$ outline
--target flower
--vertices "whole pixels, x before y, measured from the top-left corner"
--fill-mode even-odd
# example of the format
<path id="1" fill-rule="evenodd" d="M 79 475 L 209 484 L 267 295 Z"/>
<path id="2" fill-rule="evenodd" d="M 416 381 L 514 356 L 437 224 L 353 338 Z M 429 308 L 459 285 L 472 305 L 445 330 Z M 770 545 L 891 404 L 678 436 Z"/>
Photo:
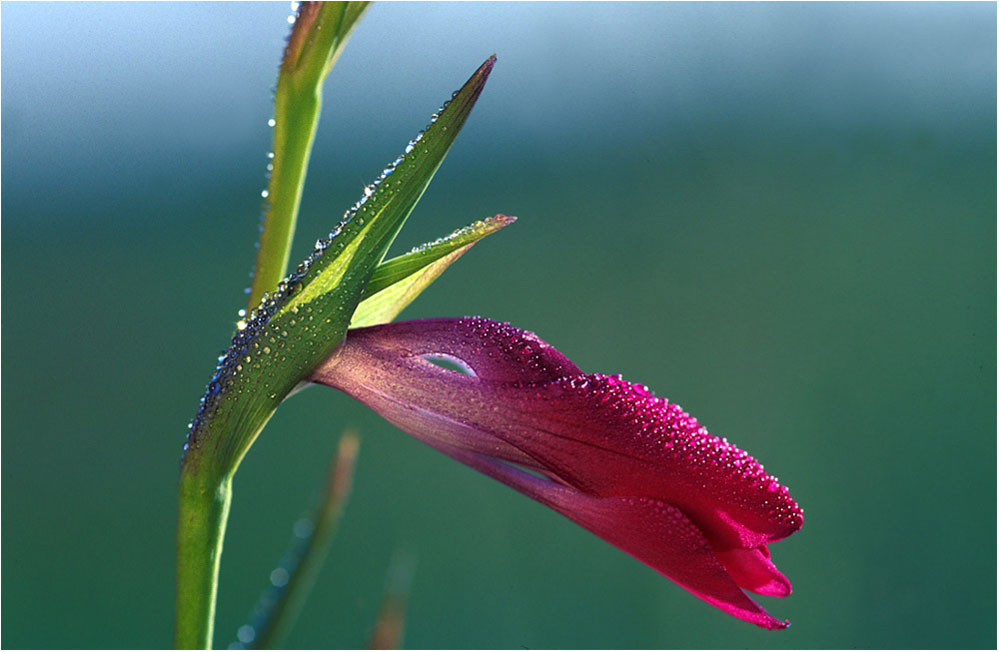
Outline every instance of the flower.
<path id="1" fill-rule="evenodd" d="M 675 581 L 705 601 L 738 618 L 769 629 L 782 629 L 789 623 L 774 618 L 742 590 L 779 598 L 791 594 L 791 584 L 772 562 L 767 545 L 800 530 L 804 514 L 785 488 L 747 453 L 708 432 L 678 406 L 616 376 L 582 373 L 568 358 L 530 332 L 481 318 L 403 321 L 349 332 L 344 344 L 313 372 L 310 380 L 339 389 L 368 405 L 389 421 L 425 443 L 548 506 Z M 463 371 L 446 368 L 434 362 L 448 361 Z"/>

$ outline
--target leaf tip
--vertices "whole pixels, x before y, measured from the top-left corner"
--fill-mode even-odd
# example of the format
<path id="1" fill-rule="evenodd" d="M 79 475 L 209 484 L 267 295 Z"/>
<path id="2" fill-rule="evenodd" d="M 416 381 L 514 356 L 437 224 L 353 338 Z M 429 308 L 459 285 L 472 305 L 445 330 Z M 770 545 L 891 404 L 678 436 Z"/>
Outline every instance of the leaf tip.
<path id="1" fill-rule="evenodd" d="M 518 218 L 515 216 L 510 216 L 502 214 L 498 214 L 488 220 L 498 224 L 501 226 L 507 226 L 515 222 Z"/>
<path id="2" fill-rule="evenodd" d="M 474 90 L 476 97 L 485 84 L 496 62 L 496 55 L 493 54 L 480 66 L 467 82 L 466 85 L 475 87 Z"/>

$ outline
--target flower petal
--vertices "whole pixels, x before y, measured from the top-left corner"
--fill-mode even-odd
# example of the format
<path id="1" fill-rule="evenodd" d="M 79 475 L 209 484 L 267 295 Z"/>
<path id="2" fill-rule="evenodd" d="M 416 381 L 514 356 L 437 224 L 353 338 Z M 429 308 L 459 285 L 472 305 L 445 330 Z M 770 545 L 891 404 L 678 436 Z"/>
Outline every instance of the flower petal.
<path id="1" fill-rule="evenodd" d="M 351 335 L 358 339 L 357 346 L 365 348 L 367 353 L 385 363 L 408 363 L 402 357 L 415 357 L 449 355 L 465 361 L 479 379 L 494 382 L 526 383 L 547 381 L 580 374 L 580 369 L 561 353 L 532 333 L 490 320 L 479 318 L 459 319 L 428 319 L 399 322 L 368 328 L 351 330 Z M 416 361 L 418 369 L 425 368 Z"/>
<path id="2" fill-rule="evenodd" d="M 738 585 L 743 588 L 765 596 L 786 597 L 790 595 L 792 591 L 791 583 L 776 567 L 770 559 L 769 552 L 765 545 L 754 549 L 735 549 L 716 553 L 718 558 Z"/>
<path id="3" fill-rule="evenodd" d="M 596 535 L 658 571 L 703 600 L 735 617 L 768 629 L 784 629 L 789 622 L 776 619 L 745 594 L 728 574 L 702 533 L 681 511 L 669 505 L 653 499 L 629 497 L 600 498 L 589 496 L 577 490 L 534 475 L 503 462 L 461 449 L 439 444 L 431 444 L 440 451 L 552 508 Z"/>
<path id="4" fill-rule="evenodd" d="M 523 369 L 509 362 L 510 347 L 500 347 L 501 333 L 487 323 L 477 339 L 470 333 L 452 328 L 454 319 L 401 322 L 350 331 L 351 346 L 343 346 L 313 372 L 311 381 L 338 388 L 363 402 L 399 428 L 432 445 L 436 442 L 502 458 L 538 470 L 543 470 L 535 459 L 478 424 L 484 414 L 492 421 L 500 407 L 492 404 L 488 389 L 494 384 L 523 378 L 545 380 L 579 372 L 578 368 L 545 343 L 528 335 L 518 339 L 525 360 Z M 430 358 L 443 358 L 458 361 L 475 374 L 468 375 L 433 364 Z M 538 354 L 547 348 L 552 350 L 542 357 Z"/>
<path id="5" fill-rule="evenodd" d="M 801 527 L 803 514 L 786 489 L 747 453 L 711 434 L 681 408 L 651 394 L 646 387 L 603 375 L 582 375 L 574 364 L 532 333 L 480 318 L 404 322 L 350 331 L 344 345 L 314 372 L 311 380 L 339 388 L 365 403 L 410 434 L 527 466 L 595 497 L 644 496 L 676 507 L 699 528 L 715 550 L 756 547 L 782 539 Z M 474 376 L 443 369 L 424 359 L 434 355 L 458 359 L 474 371 Z"/>

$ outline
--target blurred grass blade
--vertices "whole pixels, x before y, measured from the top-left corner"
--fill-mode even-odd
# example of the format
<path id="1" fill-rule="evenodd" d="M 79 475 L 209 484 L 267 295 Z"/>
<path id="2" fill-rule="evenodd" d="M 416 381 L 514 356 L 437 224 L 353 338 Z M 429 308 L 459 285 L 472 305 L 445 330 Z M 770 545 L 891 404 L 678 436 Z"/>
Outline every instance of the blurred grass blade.
<path id="1" fill-rule="evenodd" d="M 516 218 L 503 215 L 496 215 L 460 229 L 445 237 L 419 247 L 406 254 L 381 263 L 368 284 L 361 302 L 354 314 L 350 327 L 355 328 L 390 322 L 446 269 L 480 239 L 512 223 Z"/>
<path id="2" fill-rule="evenodd" d="M 254 609 L 249 623 L 238 630 L 236 642 L 229 648 L 275 649 L 280 647 L 286 635 L 294 624 L 328 553 L 330 542 L 335 532 L 351 490 L 355 464 L 360 442 L 356 433 L 348 430 L 341 438 L 320 499 L 313 513 L 295 523 L 294 530 L 295 538 L 288 552 L 270 576 L 271 584 Z"/>
<path id="3" fill-rule="evenodd" d="M 265 296 L 246 322 L 241 320 L 231 344 L 219 362 L 188 433 L 181 476 L 178 524 L 178 583 L 175 643 L 177 647 L 210 647 L 219 559 L 231 495 L 231 480 L 241 460 L 278 405 L 341 342 L 367 284 L 397 234 L 432 179 L 482 91 L 496 57 L 492 57 L 481 66 L 426 128 L 365 192 L 328 237 L 317 242 L 314 252 L 270 294 Z"/>
<path id="4" fill-rule="evenodd" d="M 400 649 L 404 634 L 406 613 L 412 582 L 416 567 L 416 560 L 412 555 L 396 553 L 388 570 L 383 598 L 367 649 L 390 650 Z"/>
<path id="5" fill-rule="evenodd" d="M 369 2 L 302 2 L 299 7 L 280 68 L 274 98 L 273 147 L 268 164 L 269 176 L 258 248 L 246 309 L 250 311 L 257 306 L 265 292 L 272 292 L 285 274 L 308 164 L 321 109 L 323 83 L 357 23 L 368 7 Z"/>

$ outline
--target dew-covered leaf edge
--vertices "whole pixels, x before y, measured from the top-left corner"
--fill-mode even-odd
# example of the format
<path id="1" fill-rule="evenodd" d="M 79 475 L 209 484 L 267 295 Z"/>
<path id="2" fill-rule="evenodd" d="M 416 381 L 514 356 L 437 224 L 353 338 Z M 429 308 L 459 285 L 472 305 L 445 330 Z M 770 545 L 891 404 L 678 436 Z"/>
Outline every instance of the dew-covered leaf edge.
<path id="1" fill-rule="evenodd" d="M 407 253 L 380 264 L 368 285 L 351 321 L 350 328 L 364 327 L 391 321 L 425 289 L 479 240 L 514 222 L 517 218 L 500 214 L 471 224 L 435 241 L 420 246 Z"/>
<path id="2" fill-rule="evenodd" d="M 488 59 L 419 134 L 346 213 L 340 224 L 327 237 L 318 241 L 312 254 L 291 274 L 239 326 L 228 349 L 222 354 L 189 432 L 184 459 L 189 464 L 194 450 L 198 458 L 209 458 L 220 474 L 232 473 L 244 453 L 282 399 L 342 340 L 354 311 L 372 274 L 446 155 L 481 92 L 495 59 Z M 216 432 L 207 437 L 208 425 Z M 207 455 L 201 450 L 209 441 Z"/>

